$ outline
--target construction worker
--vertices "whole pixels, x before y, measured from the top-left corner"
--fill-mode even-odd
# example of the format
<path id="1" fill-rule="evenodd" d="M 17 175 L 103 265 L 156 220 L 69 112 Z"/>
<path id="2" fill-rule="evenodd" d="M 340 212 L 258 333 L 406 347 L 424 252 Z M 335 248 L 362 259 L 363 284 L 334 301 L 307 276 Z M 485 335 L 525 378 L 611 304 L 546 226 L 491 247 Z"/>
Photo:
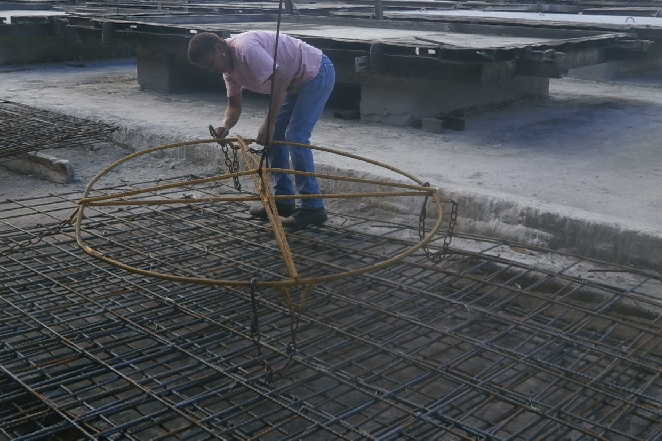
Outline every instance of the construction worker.
<path id="1" fill-rule="evenodd" d="M 222 125 L 215 129 L 217 137 L 224 138 L 236 124 L 241 114 L 242 89 L 262 94 L 272 93 L 270 113 L 275 116 L 270 120 L 268 114 L 257 135 L 257 143 L 271 146 L 268 158 L 271 167 L 288 169 L 291 157 L 293 168 L 300 171 L 315 172 L 313 153 L 310 149 L 280 144 L 271 145 L 272 140 L 309 143 L 311 133 L 322 112 L 335 84 L 335 70 L 331 61 L 318 49 L 298 39 L 283 34 L 279 35 L 276 66 L 274 74 L 274 53 L 276 37 L 275 32 L 250 31 L 225 40 L 212 33 L 198 33 L 189 41 L 188 56 L 191 63 L 203 69 L 223 74 L 227 91 L 228 103 Z M 323 200 L 319 198 L 301 199 L 301 206 L 297 210 L 294 199 L 277 201 L 278 214 L 283 217 L 283 224 L 292 229 L 323 224 L 327 218 Z M 295 175 L 297 194 L 320 194 L 319 183 L 315 177 Z M 291 175 L 274 173 L 274 194 L 279 195 L 295 195 Z M 266 219 L 266 211 L 261 205 L 251 208 L 250 213 L 254 216 Z"/>

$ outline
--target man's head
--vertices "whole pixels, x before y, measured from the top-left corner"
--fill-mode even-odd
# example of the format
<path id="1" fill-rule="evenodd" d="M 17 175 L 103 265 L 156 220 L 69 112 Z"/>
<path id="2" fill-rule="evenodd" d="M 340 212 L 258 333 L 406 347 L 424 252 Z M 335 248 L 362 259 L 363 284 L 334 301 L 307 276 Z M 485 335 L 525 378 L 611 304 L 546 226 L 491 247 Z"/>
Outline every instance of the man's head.
<path id="1" fill-rule="evenodd" d="M 232 58 L 229 47 L 225 40 L 213 33 L 204 32 L 196 34 L 189 42 L 188 49 L 188 58 L 191 63 L 205 70 L 220 73 L 229 72 L 233 68 Z"/>

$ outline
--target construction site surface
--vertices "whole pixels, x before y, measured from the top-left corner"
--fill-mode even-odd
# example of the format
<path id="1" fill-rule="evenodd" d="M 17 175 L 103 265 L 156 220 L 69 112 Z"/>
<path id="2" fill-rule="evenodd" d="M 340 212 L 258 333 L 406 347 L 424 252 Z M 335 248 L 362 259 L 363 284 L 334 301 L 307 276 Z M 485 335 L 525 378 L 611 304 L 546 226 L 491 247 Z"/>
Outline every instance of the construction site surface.
<path id="1" fill-rule="evenodd" d="M 650 4 L 407 1 L 243 2 L 82 2 L 17 0 L 0 5 L 0 440 L 440 440 L 660 441 L 662 434 L 662 189 L 660 37 Z M 186 43 L 196 32 L 213 31 L 225 37 L 248 30 L 275 30 L 282 5 L 281 30 L 319 47 L 333 60 L 339 75 L 335 91 L 313 134 L 317 172 L 330 219 L 323 226 L 280 233 L 279 221 L 251 218 L 248 203 L 269 200 L 269 168 L 261 166 L 259 146 L 251 143 L 265 115 L 268 99 L 246 94 L 242 118 L 231 134 L 236 150 L 209 138 L 207 127 L 222 119 L 225 92 L 219 78 L 195 69 L 186 61 Z M 138 153 L 167 143 L 172 147 Z"/>

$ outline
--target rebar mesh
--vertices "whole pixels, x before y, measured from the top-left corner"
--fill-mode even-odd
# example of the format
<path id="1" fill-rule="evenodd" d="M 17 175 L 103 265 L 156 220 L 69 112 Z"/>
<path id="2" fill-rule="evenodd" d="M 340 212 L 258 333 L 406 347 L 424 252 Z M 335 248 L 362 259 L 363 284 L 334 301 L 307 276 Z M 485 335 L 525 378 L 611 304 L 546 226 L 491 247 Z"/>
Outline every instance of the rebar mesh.
<path id="1" fill-rule="evenodd" d="M 75 245 L 70 226 L 58 232 L 51 227 L 68 217 L 78 193 L 0 203 L 0 366 L 3 372 L 0 402 L 22 403 L 0 412 L 0 439 L 261 440 L 309 439 L 390 440 L 658 440 L 662 434 L 662 300 L 662 283 L 657 275 L 571 256 L 463 235 L 450 258 L 433 265 L 421 253 L 380 271 L 317 286 L 299 314 L 294 353 L 291 349 L 291 315 L 277 290 L 260 289 L 257 294 L 261 356 L 256 349 L 252 304 L 248 290 L 187 285 L 135 275 L 87 257 Z M 123 258 L 139 266 L 144 251 L 155 262 L 203 271 L 225 271 L 229 262 L 237 270 L 265 277 L 281 262 L 276 246 L 266 240 L 266 225 L 246 218 L 242 204 L 219 204 L 161 209 L 153 206 L 119 210 L 90 211 L 87 223 L 91 240 L 140 244 L 141 253 L 122 247 Z M 343 266 L 359 260 L 371 261 L 411 243 L 406 237 L 416 234 L 404 225 L 333 213 L 333 225 L 291 234 L 296 257 L 312 266 Z M 276 370 L 272 379 L 265 370 L 265 361 Z M 127 217 L 144 228 L 128 228 Z M 44 230 L 48 234 L 40 241 L 32 240 Z M 193 244 L 211 244 L 206 251 Z"/>
<path id="2" fill-rule="evenodd" d="M 0 129 L 2 133 L 2 141 L 0 141 L 0 158 L 14 156 L 34 151 L 57 148 L 78 146 L 95 142 L 103 142 L 108 141 L 110 135 L 116 128 L 107 124 L 74 117 L 50 111 L 39 109 L 10 101 L 0 100 Z"/>

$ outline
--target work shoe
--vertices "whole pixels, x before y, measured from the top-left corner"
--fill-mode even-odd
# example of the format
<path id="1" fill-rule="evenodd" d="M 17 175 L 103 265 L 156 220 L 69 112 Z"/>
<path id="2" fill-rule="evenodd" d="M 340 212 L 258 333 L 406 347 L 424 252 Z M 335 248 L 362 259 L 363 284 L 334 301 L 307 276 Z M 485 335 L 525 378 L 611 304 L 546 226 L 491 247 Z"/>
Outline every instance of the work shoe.
<path id="1" fill-rule="evenodd" d="M 299 208 L 292 215 L 282 220 L 283 226 L 289 230 L 296 230 L 301 229 L 309 225 L 319 226 L 326 222 L 327 218 L 326 210 L 323 208 Z"/>
<path id="2" fill-rule="evenodd" d="M 291 215 L 296 211 L 296 207 L 293 201 L 276 201 L 276 205 L 279 216 L 283 217 L 287 217 Z M 249 208 L 249 213 L 251 216 L 259 218 L 265 220 L 268 218 L 267 212 L 262 204 L 257 204 Z"/>

